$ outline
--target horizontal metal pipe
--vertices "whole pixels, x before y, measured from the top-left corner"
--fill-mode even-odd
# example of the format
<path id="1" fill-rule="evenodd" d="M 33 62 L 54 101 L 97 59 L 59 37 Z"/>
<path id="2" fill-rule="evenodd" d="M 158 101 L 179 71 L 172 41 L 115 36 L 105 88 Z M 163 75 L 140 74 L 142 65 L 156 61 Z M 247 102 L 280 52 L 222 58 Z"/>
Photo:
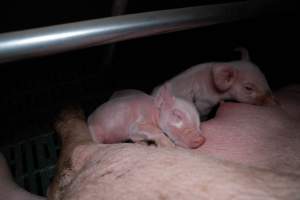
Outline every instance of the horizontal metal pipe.
<path id="1" fill-rule="evenodd" d="M 0 34 L 0 63 L 27 58 L 53 54 L 81 48 L 101 45 L 130 39 L 182 30 L 236 20 L 255 16 L 260 13 L 264 7 L 263 1 L 245 1 L 232 3 L 183 8 L 126 15 L 99 19 L 78 22 L 20 31 L 6 33 Z"/>

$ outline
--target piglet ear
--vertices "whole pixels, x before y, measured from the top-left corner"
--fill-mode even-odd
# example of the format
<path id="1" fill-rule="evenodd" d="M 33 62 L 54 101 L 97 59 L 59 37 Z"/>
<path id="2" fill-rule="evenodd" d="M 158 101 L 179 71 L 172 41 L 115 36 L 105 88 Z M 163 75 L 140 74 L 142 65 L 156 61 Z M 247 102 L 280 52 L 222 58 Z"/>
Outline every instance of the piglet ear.
<path id="1" fill-rule="evenodd" d="M 160 87 L 156 93 L 154 97 L 154 102 L 156 107 L 160 108 L 164 107 L 165 108 L 172 108 L 175 102 L 175 98 L 171 92 L 171 87 L 170 83 L 166 83 Z"/>
<path id="2" fill-rule="evenodd" d="M 236 69 L 232 66 L 228 64 L 215 64 L 217 65 L 213 66 L 212 72 L 213 76 L 213 80 L 216 87 L 220 92 L 224 92 L 229 89 L 230 89 L 236 79 L 237 73 Z"/>

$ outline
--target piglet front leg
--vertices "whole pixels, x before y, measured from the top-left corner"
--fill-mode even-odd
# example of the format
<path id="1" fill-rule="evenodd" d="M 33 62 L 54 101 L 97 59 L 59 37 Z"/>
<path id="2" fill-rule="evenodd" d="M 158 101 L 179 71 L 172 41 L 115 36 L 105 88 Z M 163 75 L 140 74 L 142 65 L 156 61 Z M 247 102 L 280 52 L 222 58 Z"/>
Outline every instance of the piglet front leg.
<path id="1" fill-rule="evenodd" d="M 147 141 L 152 141 L 159 147 L 175 147 L 175 144 L 158 128 L 150 124 L 142 123 L 138 123 L 134 125 L 133 125 L 130 132 L 129 136 L 132 141 L 136 143 L 141 143 L 143 144 L 149 142 Z"/>

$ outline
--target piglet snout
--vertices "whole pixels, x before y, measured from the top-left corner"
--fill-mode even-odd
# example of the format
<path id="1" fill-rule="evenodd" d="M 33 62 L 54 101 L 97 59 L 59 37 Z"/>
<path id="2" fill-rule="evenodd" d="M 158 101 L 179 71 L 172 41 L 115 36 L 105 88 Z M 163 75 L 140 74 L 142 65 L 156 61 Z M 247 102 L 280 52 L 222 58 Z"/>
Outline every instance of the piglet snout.
<path id="1" fill-rule="evenodd" d="M 198 148 L 199 147 L 205 142 L 205 138 L 202 136 L 195 138 L 191 143 L 189 146 L 189 147 L 195 149 L 193 148 Z"/>

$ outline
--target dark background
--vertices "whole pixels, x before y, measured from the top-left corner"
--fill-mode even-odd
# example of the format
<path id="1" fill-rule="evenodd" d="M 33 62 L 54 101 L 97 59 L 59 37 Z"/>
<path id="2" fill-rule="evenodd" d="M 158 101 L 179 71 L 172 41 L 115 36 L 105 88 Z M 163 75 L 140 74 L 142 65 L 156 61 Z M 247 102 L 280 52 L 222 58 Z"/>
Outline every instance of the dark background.
<path id="1" fill-rule="evenodd" d="M 51 131 L 51 125 L 55 116 L 59 110 L 67 104 L 78 103 L 84 108 L 87 114 L 104 101 L 116 90 L 126 88 L 134 88 L 149 92 L 157 85 L 195 64 L 212 61 L 229 61 L 240 57 L 233 49 L 240 46 L 246 47 L 249 51 L 252 61 L 258 65 L 265 74 L 271 86 L 274 90 L 279 87 L 291 83 L 299 83 L 298 67 L 299 53 L 299 23 L 297 9 L 293 1 L 282 1 L 276 14 L 266 15 L 253 19 L 168 34 L 121 42 L 117 43 L 116 50 L 111 63 L 106 65 L 107 45 L 51 56 L 9 63 L 0 65 L 0 88 L 1 92 L 0 107 L 1 111 L 0 138 L 0 146 L 10 144 Z M 110 16 L 112 2 L 107 0 L 75 1 L 38 1 L 28 0 L 26 1 L 11 1 L 1 5 L 0 20 L 0 33 L 11 31 Z M 205 4 L 228 2 L 230 1 L 197 0 L 166 0 L 162 1 L 140 0 L 129 0 L 126 13 L 135 13 L 154 10 L 166 9 Z"/>

